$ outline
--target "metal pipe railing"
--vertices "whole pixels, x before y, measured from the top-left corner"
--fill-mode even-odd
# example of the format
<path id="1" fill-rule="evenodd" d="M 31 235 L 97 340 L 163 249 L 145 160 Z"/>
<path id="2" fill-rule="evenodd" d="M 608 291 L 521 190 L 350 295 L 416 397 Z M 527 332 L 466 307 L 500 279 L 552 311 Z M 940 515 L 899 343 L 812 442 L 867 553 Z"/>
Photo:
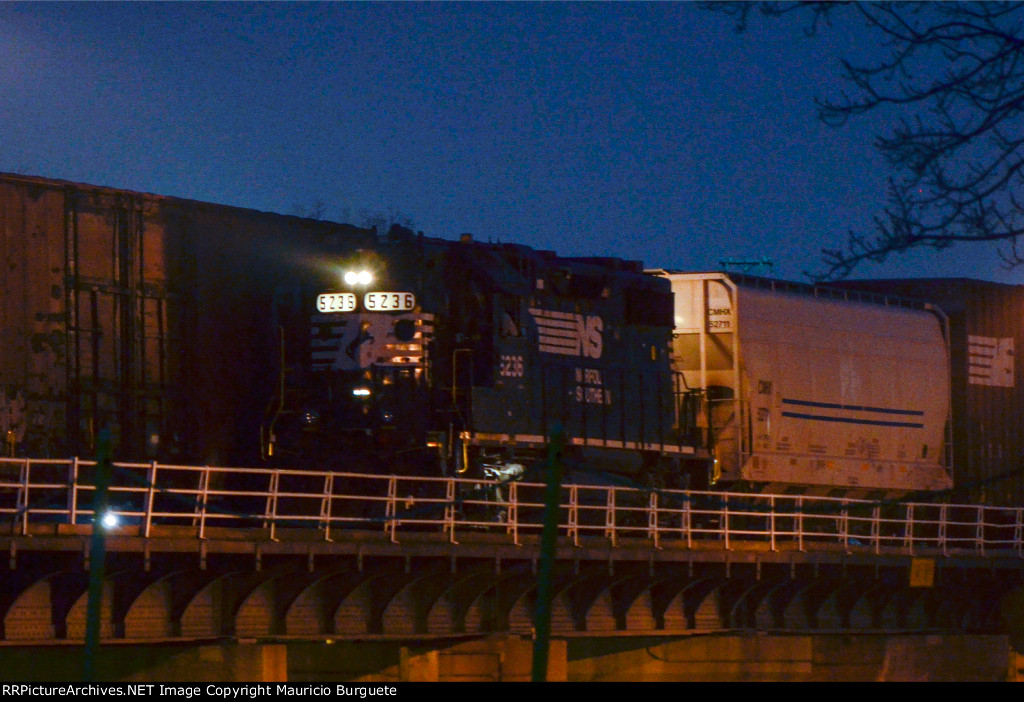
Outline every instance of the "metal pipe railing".
<path id="1" fill-rule="evenodd" d="M 165 526 L 193 526 L 199 539 L 206 539 L 209 526 L 264 527 L 275 540 L 286 527 L 313 530 L 326 541 L 336 540 L 345 529 L 382 528 L 392 542 L 399 542 L 405 532 L 441 528 L 455 545 L 459 530 L 502 530 L 516 546 L 541 532 L 543 484 L 524 482 L 507 483 L 458 477 L 416 477 L 302 470 L 170 465 L 153 463 L 115 463 L 108 500 L 115 515 L 148 539 Z M 726 550 L 740 547 L 744 541 L 762 541 L 772 550 L 832 547 L 873 553 L 1012 554 L 1024 558 L 1024 508 L 936 503 L 883 503 L 845 498 L 665 490 L 573 484 L 561 494 L 561 534 L 576 546 L 586 538 L 603 538 L 612 546 L 627 547 L 638 537 L 660 548 L 674 542 L 691 549 L 700 541 L 718 541 Z M 96 462 L 78 459 L 60 460 L 0 459 L 0 524 L 10 524 L 11 534 L 28 535 L 39 525 L 90 523 L 93 519 L 91 476 Z"/>

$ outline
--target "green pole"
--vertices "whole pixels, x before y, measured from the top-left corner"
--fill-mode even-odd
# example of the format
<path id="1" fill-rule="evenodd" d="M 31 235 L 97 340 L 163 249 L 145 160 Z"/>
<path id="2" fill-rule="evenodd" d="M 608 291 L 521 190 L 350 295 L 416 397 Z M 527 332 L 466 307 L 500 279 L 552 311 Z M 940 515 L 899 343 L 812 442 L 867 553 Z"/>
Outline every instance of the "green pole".
<path id="1" fill-rule="evenodd" d="M 107 511 L 108 501 L 108 491 L 111 475 L 111 443 L 109 430 L 105 428 L 99 431 L 93 501 L 93 520 L 89 560 L 89 577 L 86 624 L 83 679 L 88 683 L 96 680 L 95 657 L 99 642 L 101 605 L 105 560 L 105 535 L 102 520 Z"/>
<path id="2" fill-rule="evenodd" d="M 551 618 L 552 578 L 553 564 L 556 550 L 561 484 L 563 472 L 562 456 L 565 440 L 564 429 L 560 423 L 553 426 L 547 454 L 546 485 L 544 503 L 544 515 L 537 583 L 537 598 L 534 622 L 535 638 L 533 647 L 532 682 L 546 682 L 549 653 Z"/>

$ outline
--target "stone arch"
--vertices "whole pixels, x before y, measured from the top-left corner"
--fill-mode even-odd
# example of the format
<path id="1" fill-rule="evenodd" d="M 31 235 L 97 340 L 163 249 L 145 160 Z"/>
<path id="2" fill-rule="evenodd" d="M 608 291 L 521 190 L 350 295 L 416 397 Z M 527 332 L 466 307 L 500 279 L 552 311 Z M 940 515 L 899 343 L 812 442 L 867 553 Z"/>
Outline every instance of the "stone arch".
<path id="1" fill-rule="evenodd" d="M 268 613 L 261 614 L 256 606 L 263 606 L 264 591 L 256 596 L 261 599 L 247 603 L 253 592 L 260 589 L 270 580 L 281 575 L 281 570 L 262 571 L 242 570 L 232 570 L 208 576 L 202 571 L 183 574 L 179 587 L 182 592 L 174 607 L 181 612 L 177 619 L 180 636 L 184 638 L 207 638 L 230 634 L 238 634 L 239 613 L 243 608 L 248 607 L 242 614 L 242 629 L 248 637 L 270 628 L 259 624 L 260 619 L 273 620 L 273 609 L 271 605 Z"/>
<path id="2" fill-rule="evenodd" d="M 618 629 L 610 588 L 603 588 L 592 601 L 585 614 L 585 631 L 594 633 L 613 632 Z"/>
<path id="3" fill-rule="evenodd" d="M 777 584 L 772 580 L 766 580 L 736 579 L 725 584 L 720 588 L 723 598 L 721 603 L 724 608 L 731 602 L 728 611 L 722 613 L 727 615 L 723 625 L 734 628 L 758 628 L 758 613 L 761 609 L 761 605 L 775 588 Z M 726 589 L 732 590 L 726 598 Z"/>
<path id="4" fill-rule="evenodd" d="M 696 582 L 686 587 L 682 592 L 684 609 L 690 628 L 700 631 L 716 631 L 724 628 L 724 620 L 721 602 L 721 588 L 725 580 L 717 578 Z"/>
<path id="5" fill-rule="evenodd" d="M 883 628 L 892 629 L 918 629 L 927 627 L 927 620 L 923 600 L 924 589 L 904 587 L 895 592 L 888 600 L 881 611 L 880 622 Z"/>
<path id="6" fill-rule="evenodd" d="M 432 634 L 466 633 L 468 627 L 467 622 L 468 614 L 474 603 L 478 601 L 485 592 L 495 585 L 502 577 L 489 569 L 480 568 L 463 574 L 434 600 L 427 614 L 427 631 Z"/>
<path id="7" fill-rule="evenodd" d="M 627 631 L 655 631 L 658 627 L 654 612 L 650 588 L 645 588 L 636 596 L 626 609 L 622 618 L 622 626 Z"/>
<path id="8" fill-rule="evenodd" d="M 362 581 L 346 594 L 333 613 L 333 629 L 336 634 L 365 634 L 372 633 L 369 613 L 372 605 L 372 589 L 375 582 L 382 576 L 368 578 Z"/>
<path id="9" fill-rule="evenodd" d="M 258 584 L 243 597 L 234 614 L 234 631 L 236 636 L 252 638 L 258 638 L 267 637 L 274 633 L 273 628 L 275 612 L 275 594 L 276 578 L 270 578 Z"/>
<path id="10" fill-rule="evenodd" d="M 379 587 L 373 591 L 380 597 L 380 633 L 403 635 L 428 633 L 430 612 L 445 591 L 451 588 L 457 580 L 456 574 L 439 565 L 415 574 L 407 574 L 404 578 L 396 579 L 398 585 L 387 591 Z M 454 625 L 449 616 L 444 625 L 446 629 L 452 629 Z"/>
<path id="11" fill-rule="evenodd" d="M 787 622 L 786 613 L 788 606 L 793 599 L 807 584 L 798 580 L 788 579 L 776 583 L 771 588 L 760 600 L 754 613 L 754 626 L 759 630 L 767 630 L 791 628 L 793 621 Z"/>
<path id="12" fill-rule="evenodd" d="M 810 615 L 810 609 L 808 601 L 814 582 L 795 582 L 793 588 L 784 594 L 788 595 L 781 607 L 781 622 L 784 629 L 804 630 L 811 629 L 816 622 Z"/>
<path id="13" fill-rule="evenodd" d="M 123 618 L 124 634 L 125 639 L 168 638 L 174 636 L 174 624 L 172 616 L 172 579 L 169 575 L 149 584 L 128 606 Z"/>
<path id="14" fill-rule="evenodd" d="M 49 577 L 31 581 L 17 593 L 3 615 L 4 640 L 13 641 L 42 641 L 56 639 L 56 632 L 53 620 L 51 597 L 51 583 Z"/>
<path id="15" fill-rule="evenodd" d="M 324 577 L 309 584 L 296 596 L 286 610 L 284 623 L 285 633 L 291 636 L 296 635 L 318 635 L 328 633 L 328 625 L 325 609 L 325 584 L 330 578 Z"/>
<path id="16" fill-rule="evenodd" d="M 485 633 L 510 630 L 509 622 L 511 611 L 520 597 L 536 585 L 536 577 L 530 569 L 522 567 L 503 574 L 495 582 L 475 596 L 466 608 L 464 619 L 465 632 L 478 632 Z"/>
<path id="17" fill-rule="evenodd" d="M 525 634 L 532 633 L 534 626 L 534 611 L 536 604 L 536 589 L 531 589 L 523 594 L 517 599 L 509 613 L 509 629 L 510 633 Z M 576 631 L 576 627 L 571 608 L 564 591 L 553 595 L 551 607 L 551 633 L 570 633 Z"/>
<path id="18" fill-rule="evenodd" d="M 67 629 L 66 638 L 70 640 L 84 640 L 86 632 L 86 623 L 88 604 L 88 590 L 79 596 L 70 609 L 67 616 Z M 114 628 L 112 618 L 114 595 L 114 584 L 111 578 L 105 578 L 102 584 L 100 599 L 100 628 L 99 635 L 101 639 L 109 639 L 114 637 Z"/>

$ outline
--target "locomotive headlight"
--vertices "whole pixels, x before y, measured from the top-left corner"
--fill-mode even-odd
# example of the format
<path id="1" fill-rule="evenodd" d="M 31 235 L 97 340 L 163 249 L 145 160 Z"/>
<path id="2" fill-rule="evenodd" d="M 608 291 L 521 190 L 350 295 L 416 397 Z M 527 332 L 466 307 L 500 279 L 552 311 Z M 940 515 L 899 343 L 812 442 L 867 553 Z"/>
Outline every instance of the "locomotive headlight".
<path id="1" fill-rule="evenodd" d="M 371 392 L 370 388 L 364 387 L 357 387 L 352 390 L 352 395 L 359 397 L 367 397 L 371 395 Z"/>
<path id="2" fill-rule="evenodd" d="M 111 529 L 117 526 L 119 522 L 119 518 L 115 513 L 111 512 L 106 512 L 102 517 L 100 521 L 103 528 L 107 529 Z"/>
<path id="3" fill-rule="evenodd" d="M 371 272 L 366 270 L 353 271 L 346 271 L 343 277 L 346 284 L 351 286 L 360 285 L 369 285 L 373 280 L 373 276 Z"/>

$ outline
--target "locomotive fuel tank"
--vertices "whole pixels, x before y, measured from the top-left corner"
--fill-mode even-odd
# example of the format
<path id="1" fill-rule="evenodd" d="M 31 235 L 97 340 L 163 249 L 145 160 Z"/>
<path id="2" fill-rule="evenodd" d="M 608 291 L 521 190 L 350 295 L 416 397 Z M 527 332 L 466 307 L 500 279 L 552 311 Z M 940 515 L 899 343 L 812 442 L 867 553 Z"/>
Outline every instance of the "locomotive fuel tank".
<path id="1" fill-rule="evenodd" d="M 934 306 L 748 276 L 722 273 L 658 273 L 670 279 L 675 298 L 674 364 L 689 386 L 702 389 L 704 399 L 699 421 L 705 443 L 715 456 L 714 475 L 721 484 L 744 482 L 772 491 L 798 489 L 804 493 L 883 496 L 948 489 L 952 485 L 949 442 L 950 368 L 944 315 Z"/>

